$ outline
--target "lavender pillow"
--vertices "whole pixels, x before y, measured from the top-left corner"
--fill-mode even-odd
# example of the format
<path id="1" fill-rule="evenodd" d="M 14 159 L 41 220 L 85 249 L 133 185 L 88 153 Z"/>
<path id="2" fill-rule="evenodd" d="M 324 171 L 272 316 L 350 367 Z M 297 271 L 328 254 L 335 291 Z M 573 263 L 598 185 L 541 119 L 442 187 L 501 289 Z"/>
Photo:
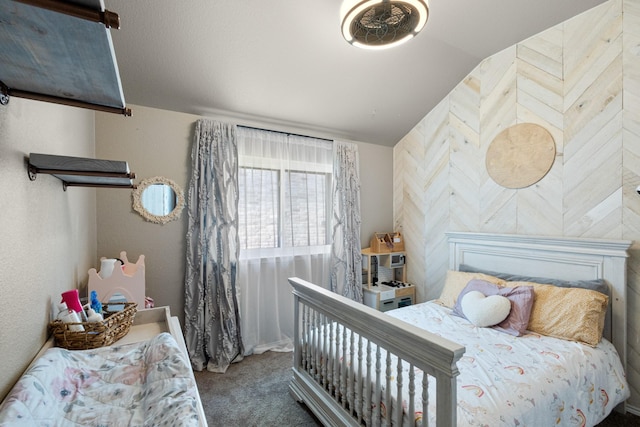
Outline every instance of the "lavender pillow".
<path id="1" fill-rule="evenodd" d="M 533 286 L 501 287 L 489 282 L 477 279 L 472 279 L 460 293 L 453 309 L 453 314 L 460 317 L 466 318 L 463 313 L 461 305 L 462 296 L 471 291 L 478 291 L 486 296 L 499 295 L 506 297 L 511 303 L 511 311 L 507 318 L 498 324 L 491 327 L 511 335 L 518 336 L 523 335 L 527 328 L 534 300 L 534 295 Z"/>

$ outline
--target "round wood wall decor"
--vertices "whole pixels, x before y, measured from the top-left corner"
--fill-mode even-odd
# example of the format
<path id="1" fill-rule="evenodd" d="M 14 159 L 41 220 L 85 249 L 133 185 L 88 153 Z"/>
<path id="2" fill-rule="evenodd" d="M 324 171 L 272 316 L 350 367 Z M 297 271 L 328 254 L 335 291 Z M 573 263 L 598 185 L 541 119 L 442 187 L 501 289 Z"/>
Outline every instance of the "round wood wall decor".
<path id="1" fill-rule="evenodd" d="M 489 146 L 486 157 L 486 169 L 493 180 L 503 187 L 515 189 L 528 187 L 540 181 L 549 171 L 554 163 L 556 152 L 555 143 L 551 134 L 544 127 L 531 123 L 523 123 L 509 127 L 498 134 Z"/>

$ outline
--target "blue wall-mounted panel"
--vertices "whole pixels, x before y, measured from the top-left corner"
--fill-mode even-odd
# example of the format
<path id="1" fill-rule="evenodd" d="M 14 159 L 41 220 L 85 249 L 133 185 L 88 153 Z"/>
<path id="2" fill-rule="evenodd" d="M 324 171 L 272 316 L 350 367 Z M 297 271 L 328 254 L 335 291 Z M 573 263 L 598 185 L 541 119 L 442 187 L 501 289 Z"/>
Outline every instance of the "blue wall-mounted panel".
<path id="1" fill-rule="evenodd" d="M 110 31 L 104 24 L 25 4 L 16 1 L 2 0 L 0 4 L 0 80 L 10 89 L 37 93 L 67 99 L 116 108 L 125 108 L 125 102 Z M 88 6 L 92 9 L 101 11 L 105 8 L 100 0 L 83 0 L 80 4 Z"/>

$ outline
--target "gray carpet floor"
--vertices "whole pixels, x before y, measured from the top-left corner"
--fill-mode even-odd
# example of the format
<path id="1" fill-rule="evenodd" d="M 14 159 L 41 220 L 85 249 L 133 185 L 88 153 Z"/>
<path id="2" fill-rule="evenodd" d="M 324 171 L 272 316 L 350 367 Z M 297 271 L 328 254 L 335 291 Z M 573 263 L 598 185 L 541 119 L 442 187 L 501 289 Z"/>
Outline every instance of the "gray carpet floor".
<path id="1" fill-rule="evenodd" d="M 296 402 L 289 392 L 288 386 L 293 364 L 293 353 L 270 352 L 245 357 L 243 361 L 231 365 L 223 375 L 206 371 L 194 372 L 209 427 L 255 427 L 286 426 L 315 427 L 321 425 L 303 404 Z"/>
<path id="2" fill-rule="evenodd" d="M 195 372 L 195 376 L 209 427 L 265 427 L 278 426 L 315 427 L 321 425 L 305 406 L 295 401 L 289 392 L 288 385 L 291 374 L 293 353 L 266 352 L 260 355 L 249 356 L 239 363 L 232 364 L 224 375 L 206 371 Z M 640 417 L 630 414 L 622 415 L 613 413 L 597 427 L 640 427 Z"/>

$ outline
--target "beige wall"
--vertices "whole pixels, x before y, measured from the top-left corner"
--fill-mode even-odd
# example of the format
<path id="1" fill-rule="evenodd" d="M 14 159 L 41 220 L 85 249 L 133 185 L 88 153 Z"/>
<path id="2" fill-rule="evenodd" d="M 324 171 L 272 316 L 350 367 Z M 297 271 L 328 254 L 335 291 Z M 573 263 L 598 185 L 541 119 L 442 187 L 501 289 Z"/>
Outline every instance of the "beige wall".
<path id="1" fill-rule="evenodd" d="M 140 254 L 145 254 L 146 274 L 146 293 L 154 299 L 156 305 L 169 305 L 173 314 L 183 319 L 185 256 L 186 212 L 179 220 L 162 225 L 147 222 L 131 208 L 131 191 L 99 189 L 97 193 L 98 256 L 115 257 L 124 249 L 130 261 L 137 259 Z M 133 113 L 129 118 L 103 113 L 96 113 L 96 157 L 117 160 L 127 160 L 132 171 L 136 173 L 136 181 L 158 175 L 172 179 L 184 189 L 186 195 L 190 171 L 190 153 L 193 137 L 194 123 L 201 117 L 140 106 L 131 106 Z M 367 245 L 373 231 L 390 230 L 392 226 L 392 170 L 393 148 L 358 142 L 361 176 L 362 241 L 363 247 Z M 264 128 L 273 128 L 259 123 L 241 123 Z M 296 128 L 296 133 L 303 133 Z"/>
<path id="2" fill-rule="evenodd" d="M 361 215 L 362 219 L 361 230 L 361 242 L 362 248 L 369 247 L 373 233 L 393 231 L 393 202 L 392 198 L 393 190 L 393 150 L 389 147 L 358 142 L 360 166 L 361 194 Z"/>
<path id="3" fill-rule="evenodd" d="M 109 258 L 118 257 L 121 251 L 126 251 L 129 261 L 135 262 L 142 253 L 145 257 L 146 294 L 154 299 L 156 306 L 169 306 L 172 313 L 183 319 L 183 284 L 185 268 L 185 237 L 187 224 L 185 210 L 179 220 L 161 225 L 146 221 L 132 209 L 132 190 L 98 189 L 97 194 L 97 249 L 98 257 L 104 256 Z M 199 117 L 191 115 L 131 105 L 132 118 L 105 113 L 96 113 L 96 157 L 105 159 L 126 160 L 132 172 L 136 174 L 135 182 L 155 176 L 164 176 L 174 181 L 186 191 L 189 177 L 190 152 L 193 124 Z"/>
<path id="4" fill-rule="evenodd" d="M 633 393 L 629 402 L 637 413 L 640 408 L 640 243 L 640 198 L 634 190 L 640 181 L 640 57 L 637 47 L 640 43 L 640 3 L 636 0 L 612 0 L 486 59 L 471 73 L 394 148 L 394 221 L 405 229 L 410 263 L 423 268 L 409 268 L 410 280 L 418 285 L 419 300 L 439 296 L 448 264 L 448 254 L 443 232 L 453 230 L 563 236 L 577 236 L 634 240 L 628 264 L 628 358 L 627 375 Z M 489 144 L 500 131 L 515 123 L 535 122 L 549 130 L 555 139 L 557 155 L 550 173 L 534 186 L 517 190 L 505 189 L 493 182 L 485 169 L 485 155 Z"/>
<path id="5" fill-rule="evenodd" d="M 31 152 L 86 157 L 94 157 L 94 113 L 85 110 L 12 98 L 7 106 L 0 106 L 0 194 L 4 197 L 0 211 L 1 242 L 0 248 L 0 352 L 2 359 L 0 366 L 0 400 L 4 397 L 46 340 L 52 298 L 58 302 L 61 292 L 87 284 L 87 270 L 95 263 L 96 245 L 95 210 L 95 189 L 72 187 L 64 192 L 60 180 L 48 175 L 38 175 L 34 183 L 28 179 L 25 159 Z"/>

